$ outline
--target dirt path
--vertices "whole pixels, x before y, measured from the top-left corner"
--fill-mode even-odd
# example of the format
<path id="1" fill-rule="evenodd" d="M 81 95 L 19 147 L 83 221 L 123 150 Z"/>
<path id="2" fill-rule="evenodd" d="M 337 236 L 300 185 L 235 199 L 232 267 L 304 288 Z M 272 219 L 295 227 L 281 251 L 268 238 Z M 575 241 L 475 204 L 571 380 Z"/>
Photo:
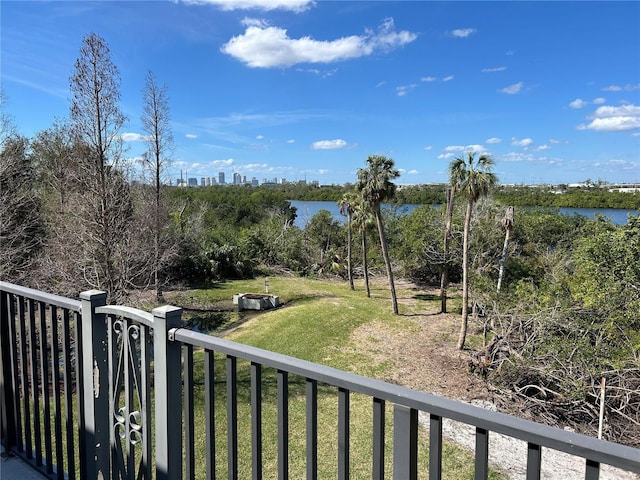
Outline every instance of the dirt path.
<path id="1" fill-rule="evenodd" d="M 369 324 L 357 330 L 354 334 L 355 343 L 382 358 L 396 358 L 395 365 L 386 380 L 415 389 L 463 401 L 494 410 L 494 394 L 487 383 L 477 376 L 469 375 L 467 363 L 469 358 L 469 353 L 455 349 L 459 325 L 459 316 L 426 311 L 424 315 L 406 316 L 418 326 L 418 332 L 413 334 L 400 333 L 382 324 Z M 526 464 L 527 448 L 526 443 L 496 433 L 490 435 L 489 459 L 491 464 L 505 472 L 512 479 L 526 478 Z M 559 479 L 568 480 L 584 478 L 585 460 L 543 447 L 542 458 L 542 479 Z M 475 427 L 449 420 L 444 420 L 442 436 L 472 451 L 475 447 Z M 603 464 L 600 475 L 601 480 L 640 480 L 640 475 L 624 472 Z M 428 429 L 429 415 L 421 412 L 419 419 L 424 428 Z M 410 299 L 401 299 L 400 304 L 413 301 Z M 437 295 L 437 289 L 429 294 Z"/>

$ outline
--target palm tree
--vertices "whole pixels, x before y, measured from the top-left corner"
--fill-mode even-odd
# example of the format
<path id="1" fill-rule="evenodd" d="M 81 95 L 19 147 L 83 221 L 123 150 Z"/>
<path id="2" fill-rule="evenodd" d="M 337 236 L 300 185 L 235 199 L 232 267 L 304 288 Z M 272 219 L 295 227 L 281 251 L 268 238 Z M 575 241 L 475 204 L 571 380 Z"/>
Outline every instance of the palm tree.
<path id="1" fill-rule="evenodd" d="M 361 234 L 362 256 L 364 276 L 367 297 L 371 297 L 368 272 L 367 249 L 367 232 L 374 222 L 373 213 L 361 199 L 355 205 L 352 220 L 355 226 Z"/>
<path id="2" fill-rule="evenodd" d="M 451 235 L 451 229 L 455 197 L 455 186 L 451 186 L 447 190 L 447 200 L 445 214 L 445 226 L 443 248 L 443 256 L 444 260 L 443 267 L 441 274 L 441 287 L 440 291 L 441 299 L 441 313 L 446 313 L 447 309 L 447 290 L 449 282 L 449 247 Z"/>
<path id="3" fill-rule="evenodd" d="M 501 292 L 500 291 L 504 273 L 504 269 L 506 260 L 508 253 L 508 249 L 510 237 L 511 232 L 514 226 L 514 206 L 508 206 L 504 216 L 501 221 L 502 226 L 505 231 L 505 238 L 502 251 L 499 268 L 499 273 L 497 285 L 497 293 Z"/>
<path id="4" fill-rule="evenodd" d="M 338 202 L 338 205 L 340 209 L 340 214 L 347 216 L 347 231 L 348 235 L 347 250 L 347 266 L 350 289 L 355 290 L 354 285 L 352 267 L 352 218 L 356 207 L 357 199 L 356 192 L 350 191 L 344 194 Z"/>
<path id="5" fill-rule="evenodd" d="M 469 267 L 469 238 L 472 210 L 474 205 L 480 197 L 487 195 L 491 187 L 498 182 L 496 175 L 491 172 L 494 162 L 490 156 L 482 154 L 476 160 L 474 152 L 469 152 L 466 159 L 462 157 L 455 158 L 449 165 L 449 177 L 450 183 L 462 197 L 467 199 L 467 206 L 465 215 L 463 239 L 463 283 L 462 316 L 461 328 L 457 348 L 463 349 L 465 343 L 468 323 L 469 285 L 468 273 Z"/>
<path id="6" fill-rule="evenodd" d="M 386 269 L 392 301 L 393 314 L 398 314 L 398 308 L 394 282 L 383 224 L 381 209 L 381 205 L 384 201 L 392 198 L 395 194 L 396 186 L 391 180 L 396 178 L 400 175 L 398 170 L 394 168 L 394 161 L 384 156 L 376 155 L 372 155 L 367 158 L 368 168 L 358 170 L 357 174 L 358 178 L 355 187 L 360 194 L 363 200 L 375 215 L 383 257 Z"/>

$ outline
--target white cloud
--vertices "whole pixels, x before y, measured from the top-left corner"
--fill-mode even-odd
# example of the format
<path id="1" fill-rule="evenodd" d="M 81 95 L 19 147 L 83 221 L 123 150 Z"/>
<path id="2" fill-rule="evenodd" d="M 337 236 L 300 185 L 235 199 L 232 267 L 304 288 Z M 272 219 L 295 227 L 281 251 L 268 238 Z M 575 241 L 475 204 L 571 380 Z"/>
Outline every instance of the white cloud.
<path id="1" fill-rule="evenodd" d="M 628 171 L 633 173 L 637 173 L 639 166 L 640 168 L 640 163 L 634 161 L 630 161 L 619 159 L 614 159 L 604 162 L 594 162 L 591 167 L 600 168 L 613 172 Z"/>
<path id="2" fill-rule="evenodd" d="M 186 136 L 185 137 L 189 139 L 195 139 L 199 137 L 196 134 L 188 133 L 184 135 Z"/>
<path id="3" fill-rule="evenodd" d="M 228 158 L 230 159 L 224 159 L 214 160 L 210 162 L 210 165 L 218 167 L 230 166 L 234 164 L 235 162 L 236 161 L 232 158 Z"/>
<path id="4" fill-rule="evenodd" d="M 487 145 L 488 144 L 494 144 L 501 143 L 502 141 L 501 139 L 496 137 L 493 137 L 486 140 Z"/>
<path id="5" fill-rule="evenodd" d="M 472 34 L 476 32 L 476 28 L 466 28 L 462 29 L 456 29 L 451 32 L 452 35 L 457 38 L 466 38 L 470 36 Z"/>
<path id="6" fill-rule="evenodd" d="M 410 91 L 416 88 L 416 84 L 411 84 L 409 85 L 396 87 L 396 91 L 398 96 L 404 96 Z"/>
<path id="7" fill-rule="evenodd" d="M 466 153 L 471 153 L 475 154 L 487 152 L 486 148 L 482 145 L 474 144 L 476 145 L 470 145 L 464 146 L 454 145 L 445 147 L 443 151 L 437 158 L 442 159 L 446 159 L 459 156 Z"/>
<path id="8" fill-rule="evenodd" d="M 533 142 L 532 138 L 517 139 L 513 136 L 512 139 L 511 145 L 514 146 L 526 147 L 530 146 Z"/>
<path id="9" fill-rule="evenodd" d="M 183 3 L 199 5 L 214 5 L 225 11 L 238 10 L 245 10 L 254 9 L 266 11 L 275 10 L 279 9 L 296 12 L 302 12 L 308 10 L 311 6 L 315 5 L 315 1 L 311 0 L 183 0 Z"/>
<path id="10" fill-rule="evenodd" d="M 212 160 L 205 163 L 197 162 L 188 162 L 183 160 L 173 161 L 173 167 L 177 169 L 181 169 L 185 171 L 185 176 L 204 175 L 211 175 L 211 171 L 218 171 L 232 166 L 236 161 L 232 158 L 227 159 L 222 159 Z"/>
<path id="11" fill-rule="evenodd" d="M 490 73 L 504 71 L 508 68 L 504 66 L 499 66 L 501 67 L 483 68 L 481 71 L 484 73 Z"/>
<path id="12" fill-rule="evenodd" d="M 124 133 L 120 135 L 122 141 L 127 142 L 142 142 L 147 140 L 147 136 L 137 133 Z"/>
<path id="13" fill-rule="evenodd" d="M 501 161 L 510 162 L 522 162 L 538 164 L 545 165 L 555 165 L 562 164 L 562 160 L 557 158 L 547 157 L 543 156 L 539 157 L 529 153 L 512 152 L 501 156 L 500 159 Z"/>
<path id="14" fill-rule="evenodd" d="M 587 125 L 582 124 L 578 126 L 578 130 L 612 131 L 625 131 L 640 128 L 640 117 L 624 117 L 601 118 L 592 119 L 592 122 Z"/>
<path id="15" fill-rule="evenodd" d="M 571 108 L 578 109 L 582 108 L 590 104 L 590 103 L 595 104 L 601 104 L 605 103 L 605 99 L 601 97 L 597 97 L 590 102 L 581 99 L 577 99 L 571 102 L 569 105 Z"/>
<path id="16" fill-rule="evenodd" d="M 453 152 L 464 151 L 466 147 L 462 146 L 457 146 L 453 145 L 455 146 L 449 146 L 445 147 L 444 151 L 449 152 Z"/>
<path id="17" fill-rule="evenodd" d="M 424 82 L 432 82 L 437 80 L 437 78 L 436 77 L 428 76 L 426 77 L 421 77 L 421 81 Z"/>
<path id="18" fill-rule="evenodd" d="M 602 91 L 618 92 L 623 90 L 628 91 L 640 90 L 640 83 L 637 84 L 626 84 L 624 87 L 616 85 L 612 85 L 602 88 Z"/>
<path id="19" fill-rule="evenodd" d="M 289 144 L 291 144 L 295 143 L 295 140 L 294 139 L 291 139 L 287 140 L 288 145 Z"/>
<path id="20" fill-rule="evenodd" d="M 425 152 L 426 151 L 430 151 L 432 150 L 432 146 L 430 145 L 428 145 L 424 147 Z"/>
<path id="21" fill-rule="evenodd" d="M 499 92 L 507 94 L 516 94 L 520 92 L 524 85 L 524 83 L 522 82 L 518 82 L 518 83 L 508 86 L 500 90 L 499 91 Z"/>
<path id="22" fill-rule="evenodd" d="M 338 149 L 345 148 L 349 145 L 347 142 L 341 139 L 335 139 L 333 140 L 323 140 L 314 142 L 310 147 L 314 150 L 319 150 Z"/>
<path id="23" fill-rule="evenodd" d="M 258 140 L 263 140 L 264 138 L 264 136 L 262 135 L 257 135 L 256 138 Z"/>
<path id="24" fill-rule="evenodd" d="M 410 175 L 414 175 L 419 173 L 419 171 L 415 169 L 411 169 L 413 170 L 410 170 L 404 173 L 406 173 Z"/>
<path id="25" fill-rule="evenodd" d="M 534 151 L 543 151 L 550 150 L 551 148 L 551 147 L 545 144 L 540 146 L 539 146 L 534 149 Z"/>
<path id="26" fill-rule="evenodd" d="M 452 80 L 454 79 L 454 75 L 450 75 L 445 77 L 442 79 L 443 82 L 447 82 Z"/>
<path id="27" fill-rule="evenodd" d="M 376 83 L 376 88 L 378 88 L 385 85 L 388 82 L 384 81 L 380 81 L 377 85 Z"/>
<path id="28" fill-rule="evenodd" d="M 640 128 L 640 106 L 630 105 L 618 106 L 602 106 L 597 108 L 593 114 L 588 117 L 593 120 L 588 124 L 582 124 L 577 127 L 578 130 L 611 131 L 626 131 Z"/>
<path id="29" fill-rule="evenodd" d="M 371 55 L 375 53 L 388 51 L 400 47 L 413 41 L 417 38 L 416 34 L 405 30 L 397 32 L 393 21 L 390 17 L 380 25 L 377 31 L 367 30 L 365 35 L 354 35 L 329 41 L 316 40 L 308 36 L 295 39 L 288 36 L 286 29 L 257 24 L 248 25 L 244 33 L 234 37 L 221 47 L 221 51 L 243 62 L 250 67 L 259 68 L 288 67 L 301 63 L 329 63 Z"/>
<path id="30" fill-rule="evenodd" d="M 268 164 L 248 163 L 250 164 L 245 164 L 237 167 L 240 169 L 240 168 L 244 171 L 248 171 L 252 172 L 268 170 L 269 168 Z"/>
<path id="31" fill-rule="evenodd" d="M 581 99 L 577 99 L 573 101 L 568 105 L 572 108 L 577 109 L 578 109 L 582 108 L 589 103 Z"/>

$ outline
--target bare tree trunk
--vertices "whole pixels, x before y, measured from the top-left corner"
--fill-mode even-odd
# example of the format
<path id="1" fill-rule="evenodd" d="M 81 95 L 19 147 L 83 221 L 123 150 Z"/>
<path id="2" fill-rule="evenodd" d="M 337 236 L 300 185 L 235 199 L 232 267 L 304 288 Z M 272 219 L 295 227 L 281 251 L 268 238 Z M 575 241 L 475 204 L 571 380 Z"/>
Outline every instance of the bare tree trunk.
<path id="1" fill-rule="evenodd" d="M 463 284 L 462 307 L 461 324 L 459 338 L 457 348 L 461 350 L 464 348 L 467 333 L 468 323 L 469 285 L 468 273 L 469 269 L 469 235 L 473 202 L 470 198 L 468 202 L 465 217 L 463 240 Z"/>
<path id="2" fill-rule="evenodd" d="M 149 149 L 144 158 L 153 173 L 155 195 L 153 207 L 154 212 L 153 225 L 154 250 L 153 279 L 157 301 L 163 301 L 161 276 L 162 260 L 168 249 L 162 239 L 166 229 L 166 218 L 161 190 L 162 186 L 162 175 L 169 162 L 168 156 L 173 148 L 173 137 L 170 122 L 169 107 L 166 86 L 157 86 L 153 72 L 149 71 L 147 76 L 147 80 L 143 94 L 143 114 L 141 118 L 144 130 L 147 135 Z"/>
<path id="3" fill-rule="evenodd" d="M 514 207 L 510 205 L 507 209 L 505 216 L 502 220 L 502 225 L 505 230 L 505 238 L 504 242 L 500 261 L 498 282 L 497 283 L 497 293 L 501 292 L 500 291 L 504 273 L 504 269 L 508 253 L 508 249 L 510 237 L 510 234 L 514 224 Z"/>
<path id="4" fill-rule="evenodd" d="M 375 213 L 381 246 L 383 257 L 385 264 L 388 280 L 392 303 L 392 309 L 394 314 L 398 315 L 398 307 L 394 281 L 388 250 L 382 219 L 382 217 L 379 205 L 376 205 Z"/>
<path id="5" fill-rule="evenodd" d="M 453 214 L 455 190 L 452 186 L 447 192 L 447 200 L 445 216 L 445 225 L 443 249 L 444 262 L 441 277 L 441 286 L 440 290 L 441 302 L 441 313 L 447 313 L 447 290 L 449 282 L 449 251 L 451 232 L 452 218 Z"/>

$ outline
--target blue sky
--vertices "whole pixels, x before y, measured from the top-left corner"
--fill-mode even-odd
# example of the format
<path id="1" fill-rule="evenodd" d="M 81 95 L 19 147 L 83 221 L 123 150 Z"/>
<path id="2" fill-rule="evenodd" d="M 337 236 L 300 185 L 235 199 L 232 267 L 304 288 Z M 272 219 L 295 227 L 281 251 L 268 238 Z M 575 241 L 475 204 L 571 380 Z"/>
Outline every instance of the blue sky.
<path id="1" fill-rule="evenodd" d="M 316 180 L 325 185 L 352 182 L 370 154 L 391 156 L 401 173 L 398 184 L 445 182 L 450 160 L 469 151 L 488 153 L 495 159 L 495 171 L 502 183 L 567 183 L 585 181 L 640 182 L 640 2 L 499 2 L 242 0 L 192 0 L 123 2 L 1 1 L 1 82 L 8 112 L 23 135 L 30 136 L 52 125 L 55 118 L 69 115 L 69 79 L 84 36 L 93 31 L 105 39 L 121 75 L 122 109 L 129 119 L 122 132 L 129 158 L 136 158 L 145 150 L 141 137 L 142 90 L 149 69 L 168 90 L 175 146 L 170 176 L 216 176 L 221 170 L 229 178 L 233 172 L 259 179 Z"/>

